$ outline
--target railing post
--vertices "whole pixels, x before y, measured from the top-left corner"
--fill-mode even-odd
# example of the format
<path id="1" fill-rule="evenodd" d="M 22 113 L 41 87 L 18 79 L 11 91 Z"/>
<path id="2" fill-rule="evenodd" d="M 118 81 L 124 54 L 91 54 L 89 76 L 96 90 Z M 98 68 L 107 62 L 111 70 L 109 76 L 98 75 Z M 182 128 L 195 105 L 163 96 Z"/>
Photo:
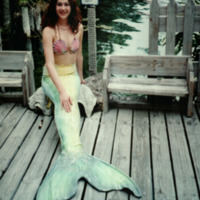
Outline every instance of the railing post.
<path id="1" fill-rule="evenodd" d="M 159 5 L 157 0 L 153 0 L 150 6 L 150 11 L 149 28 L 149 54 L 158 54 L 158 40 L 159 24 Z"/>
<path id="2" fill-rule="evenodd" d="M 193 1 L 194 0 L 188 0 L 185 6 L 185 10 L 184 23 L 184 29 L 183 34 L 184 32 L 183 39 L 183 55 L 191 55 L 192 49 L 193 32 L 194 26 L 194 9 L 195 5 Z"/>
<path id="3" fill-rule="evenodd" d="M 95 75 L 96 73 L 97 75 L 96 53 L 97 55 L 96 40 L 96 8 L 95 6 L 91 6 L 89 7 L 88 8 L 88 43 L 89 61 L 89 74 L 91 75 Z"/>
<path id="4" fill-rule="evenodd" d="M 166 40 L 166 55 L 174 55 L 175 53 L 175 41 L 176 25 L 176 17 L 177 5 L 175 1 L 176 0 L 170 0 L 169 4 L 168 2 L 167 11 L 167 23 Z"/>
<path id="5" fill-rule="evenodd" d="M 199 102 L 200 104 L 200 51 L 199 53 L 199 58 L 198 67 L 197 80 L 198 78 L 197 87 L 197 102 Z"/>

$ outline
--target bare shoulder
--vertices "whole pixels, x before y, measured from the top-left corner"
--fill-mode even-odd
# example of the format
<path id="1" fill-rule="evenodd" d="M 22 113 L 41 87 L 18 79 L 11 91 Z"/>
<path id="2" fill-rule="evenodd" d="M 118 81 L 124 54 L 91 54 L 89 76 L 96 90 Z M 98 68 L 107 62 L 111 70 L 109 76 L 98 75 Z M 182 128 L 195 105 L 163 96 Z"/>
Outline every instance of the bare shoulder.
<path id="1" fill-rule="evenodd" d="M 50 36 L 48 37 L 53 37 L 55 33 L 54 28 L 48 26 L 44 28 L 42 32 L 43 37 L 45 37 Z"/>
<path id="2" fill-rule="evenodd" d="M 83 30 L 83 24 L 81 23 L 79 23 L 79 30 Z"/>
<path id="3" fill-rule="evenodd" d="M 82 23 L 79 23 L 79 28 L 78 26 L 79 30 L 79 33 L 82 34 L 83 32 L 83 27 Z"/>

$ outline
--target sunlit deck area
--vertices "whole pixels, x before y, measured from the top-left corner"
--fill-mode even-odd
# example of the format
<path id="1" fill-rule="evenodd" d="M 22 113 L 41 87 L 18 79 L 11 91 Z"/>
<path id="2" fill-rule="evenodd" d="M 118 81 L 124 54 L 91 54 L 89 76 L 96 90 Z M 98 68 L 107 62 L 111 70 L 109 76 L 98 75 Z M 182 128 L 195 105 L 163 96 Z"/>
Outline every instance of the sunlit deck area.
<path id="1" fill-rule="evenodd" d="M 149 200 L 153 199 L 158 200 L 193 200 L 200 199 L 200 131 L 199 110 L 195 106 L 193 116 L 188 118 L 178 112 L 166 111 L 137 110 L 124 108 L 110 109 L 108 113 L 96 112 L 89 118 L 82 118 L 81 133 L 81 138 L 84 150 L 88 153 L 100 158 L 105 161 L 111 163 L 116 166 L 134 179 L 142 191 L 142 200 Z M 60 153 L 60 144 L 53 117 L 43 116 L 32 111 L 17 104 L 11 103 L 7 104 L 0 104 L 0 200 L 29 200 L 34 199 L 38 188 L 47 172 Z M 114 191 L 106 193 L 97 191 L 85 182 L 80 180 L 78 190 L 76 196 L 71 199 L 76 200 L 130 200 L 137 199 L 129 193 L 122 191 Z M 42 128 L 38 129 L 42 119 L 43 121 Z"/>

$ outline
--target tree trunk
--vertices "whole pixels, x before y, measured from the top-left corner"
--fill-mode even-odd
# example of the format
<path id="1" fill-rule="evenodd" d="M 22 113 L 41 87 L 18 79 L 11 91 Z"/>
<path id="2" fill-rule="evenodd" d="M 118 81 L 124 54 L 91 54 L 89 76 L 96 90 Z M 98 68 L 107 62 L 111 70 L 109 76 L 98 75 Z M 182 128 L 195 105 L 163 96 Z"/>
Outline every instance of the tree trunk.
<path id="1" fill-rule="evenodd" d="M 1 32 L 1 28 L 0 30 L 0 52 L 2 49 L 2 43 Z"/>
<path id="2" fill-rule="evenodd" d="M 40 31 L 41 27 L 41 8 L 38 6 L 37 6 L 34 13 L 34 17 L 36 26 L 36 30 L 39 31 Z"/>
<path id="3" fill-rule="evenodd" d="M 3 16 L 4 20 L 3 23 L 4 27 L 9 27 L 10 25 L 11 20 L 10 11 L 10 4 L 9 0 L 4 0 L 3 3 Z"/>
<path id="4" fill-rule="evenodd" d="M 96 23 L 96 10 L 95 6 L 91 6 L 93 7 L 88 7 L 88 39 L 89 63 L 89 71 L 90 75 L 95 75 L 97 72 L 96 55 Z"/>
<path id="5" fill-rule="evenodd" d="M 35 30 L 34 19 L 34 11 L 32 7 L 29 11 L 29 18 L 30 28 L 33 32 Z"/>
<path id="6" fill-rule="evenodd" d="M 2 34 L 2 38 L 5 38 L 7 42 L 5 43 L 4 44 L 7 49 L 13 49 L 13 45 L 11 31 L 11 22 L 10 5 L 10 1 L 8 0 L 3 0 L 3 25 Z"/>
<path id="7" fill-rule="evenodd" d="M 24 33 L 25 33 L 27 37 L 26 48 L 28 50 L 32 50 L 31 35 L 30 23 L 29 18 L 29 14 L 28 7 L 26 6 L 22 6 L 22 21 Z"/>

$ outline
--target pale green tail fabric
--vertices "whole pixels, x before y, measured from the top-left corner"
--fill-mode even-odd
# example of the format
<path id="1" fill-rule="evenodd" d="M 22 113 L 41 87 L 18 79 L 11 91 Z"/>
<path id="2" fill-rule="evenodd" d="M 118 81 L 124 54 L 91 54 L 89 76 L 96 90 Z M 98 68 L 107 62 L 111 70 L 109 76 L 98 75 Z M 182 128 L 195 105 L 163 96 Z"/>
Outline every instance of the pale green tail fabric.
<path id="1" fill-rule="evenodd" d="M 45 74 L 42 79 L 42 86 L 46 95 L 54 102 L 55 109 L 54 114 L 56 124 L 61 141 L 61 153 L 49 172 L 46 176 L 37 193 L 37 200 L 62 200 L 69 199 L 76 194 L 79 179 L 84 178 L 97 189 L 101 191 L 120 190 L 125 188 L 130 190 L 136 197 L 141 197 L 140 191 L 134 181 L 125 174 L 113 166 L 85 153 L 82 148 L 79 136 L 80 117 L 77 99 L 80 85 L 80 80 L 76 71 L 67 75 L 58 71 L 59 76 L 61 81 L 72 99 L 73 103 L 70 114 L 61 109 L 60 101 L 58 92 L 50 77 Z"/>

